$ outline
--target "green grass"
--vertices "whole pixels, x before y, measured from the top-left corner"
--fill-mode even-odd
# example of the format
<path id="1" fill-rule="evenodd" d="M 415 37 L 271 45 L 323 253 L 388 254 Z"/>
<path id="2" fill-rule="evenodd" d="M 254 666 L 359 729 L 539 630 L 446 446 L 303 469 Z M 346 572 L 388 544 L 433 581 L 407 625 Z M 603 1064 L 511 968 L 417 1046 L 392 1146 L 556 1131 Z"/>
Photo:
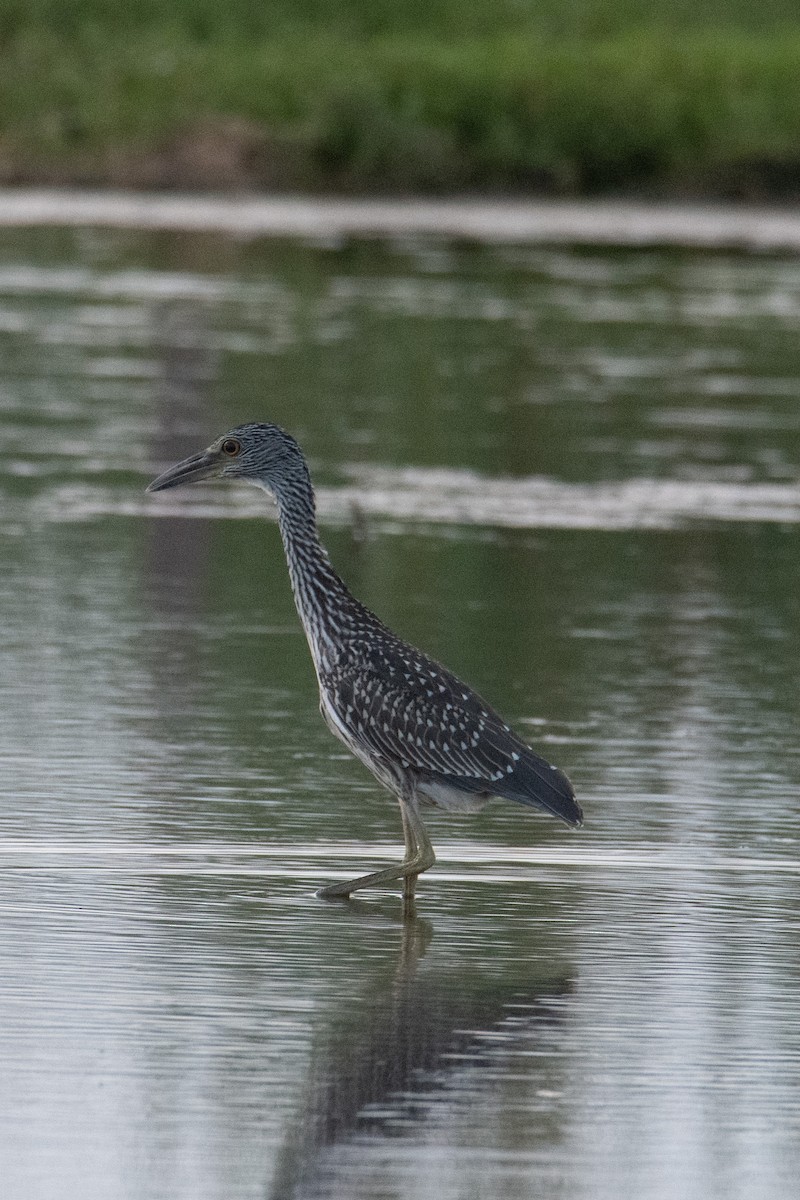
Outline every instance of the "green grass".
<path id="1" fill-rule="evenodd" d="M 527 3 L 477 0 L 354 0 L 194 1 L 171 0 L 0 0 L 0 177 L 12 182 L 48 180 L 152 186 L 241 186 L 448 191 L 466 188 L 582 194 L 636 190 L 663 194 L 796 195 L 800 190 L 800 21 L 794 1 L 766 0 L 757 8 L 740 0 L 675 1 L 666 9 L 638 0 Z"/>
<path id="2" fill-rule="evenodd" d="M 225 0 L 131 0 L 15 0 L 0 0 L 0 40 L 34 28 L 48 28 L 61 38 L 70 38 L 90 27 L 114 33 L 171 27 L 192 41 L 265 40 L 301 31 L 312 36 L 324 29 L 345 39 L 403 35 L 451 42 L 454 38 L 490 36 L 499 33 L 519 33 L 557 39 L 605 40 L 639 28 L 672 30 L 681 36 L 690 30 L 735 30 L 760 34 L 798 23 L 797 0 L 677 0 Z"/>

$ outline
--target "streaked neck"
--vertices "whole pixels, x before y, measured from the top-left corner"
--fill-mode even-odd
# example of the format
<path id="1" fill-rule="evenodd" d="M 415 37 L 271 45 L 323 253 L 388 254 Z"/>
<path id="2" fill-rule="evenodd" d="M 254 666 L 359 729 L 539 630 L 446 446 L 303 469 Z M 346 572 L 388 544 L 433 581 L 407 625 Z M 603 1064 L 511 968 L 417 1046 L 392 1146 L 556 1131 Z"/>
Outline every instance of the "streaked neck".
<path id="1" fill-rule="evenodd" d="M 332 665 L 348 621 L 349 608 L 356 603 L 330 562 L 327 552 L 320 539 L 316 519 L 313 491 L 309 481 L 299 479 L 289 481 L 274 489 L 278 510 L 278 521 L 296 606 L 317 670 Z"/>

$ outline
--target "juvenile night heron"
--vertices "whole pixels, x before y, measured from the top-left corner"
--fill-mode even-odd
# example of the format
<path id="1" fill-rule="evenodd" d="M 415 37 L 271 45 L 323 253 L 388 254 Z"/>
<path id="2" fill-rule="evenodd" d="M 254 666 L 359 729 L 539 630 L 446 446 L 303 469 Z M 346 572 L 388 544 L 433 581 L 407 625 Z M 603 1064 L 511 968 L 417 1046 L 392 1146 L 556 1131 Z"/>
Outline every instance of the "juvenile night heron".
<path id="1" fill-rule="evenodd" d="M 417 876 L 434 864 L 435 856 L 419 810 L 429 804 L 453 811 L 475 811 L 496 796 L 546 810 L 571 825 L 580 825 L 583 816 L 566 775 L 532 751 L 468 685 L 393 633 L 351 593 L 331 565 L 317 530 L 314 494 L 306 462 L 297 441 L 275 424 L 239 425 L 203 451 L 164 472 L 148 486 L 149 493 L 216 477 L 245 480 L 273 494 L 295 602 L 308 642 L 319 685 L 321 713 L 332 731 L 399 801 L 405 838 L 405 856 L 402 862 L 349 881 L 328 885 L 317 894 L 326 898 L 346 898 L 359 889 L 403 880 L 404 912 L 412 913 Z"/>

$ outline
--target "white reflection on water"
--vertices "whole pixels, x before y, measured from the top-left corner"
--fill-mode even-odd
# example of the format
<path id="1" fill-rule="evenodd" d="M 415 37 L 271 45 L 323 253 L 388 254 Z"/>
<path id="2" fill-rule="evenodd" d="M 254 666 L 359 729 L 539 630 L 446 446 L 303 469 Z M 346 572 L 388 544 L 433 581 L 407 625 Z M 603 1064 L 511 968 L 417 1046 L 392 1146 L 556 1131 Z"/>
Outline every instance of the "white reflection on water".
<path id="1" fill-rule="evenodd" d="M 0 842 L 0 864 L 19 870 L 62 870 L 123 873 L 251 875 L 289 879 L 306 878 L 319 881 L 337 871 L 329 865 L 338 860 L 375 861 L 396 856 L 397 847 L 392 843 L 315 841 L 311 844 L 268 843 L 250 844 L 196 842 L 161 844 L 65 841 L 47 842 L 14 838 Z M 800 875 L 800 860 L 785 856 L 757 857 L 713 854 L 682 849 L 642 848 L 576 845 L 517 848 L 486 843 L 437 841 L 436 877 L 441 881 L 490 883 L 539 878 L 536 867 L 575 867 L 583 873 L 594 870 L 661 872 L 685 872 L 700 874 L 752 873 L 758 875 Z M 353 872 L 348 868 L 338 873 L 343 879 Z"/>
<path id="2" fill-rule="evenodd" d="M 404 527 L 428 523 L 502 528 L 596 529 L 600 530 L 679 529 L 693 522 L 718 521 L 800 523 L 800 483 L 759 483 L 694 480 L 631 479 L 622 482 L 574 484 L 548 478 L 488 478 L 466 470 L 372 467 L 344 468 L 359 481 L 355 486 L 317 488 L 318 511 L 322 521 L 351 524 L 354 513 Z M 273 513 L 271 505 L 250 489 L 215 486 L 189 491 L 167 499 L 120 498 L 118 489 L 82 484 L 63 484 L 38 494 L 34 512 L 40 520 L 73 522 L 108 515 L 219 518 L 263 517 Z M 47 464 L 26 469 L 25 474 L 50 474 Z M 17 465 L 11 462 L 6 469 L 17 474 Z M 98 473 L 114 464 L 97 464 Z"/>

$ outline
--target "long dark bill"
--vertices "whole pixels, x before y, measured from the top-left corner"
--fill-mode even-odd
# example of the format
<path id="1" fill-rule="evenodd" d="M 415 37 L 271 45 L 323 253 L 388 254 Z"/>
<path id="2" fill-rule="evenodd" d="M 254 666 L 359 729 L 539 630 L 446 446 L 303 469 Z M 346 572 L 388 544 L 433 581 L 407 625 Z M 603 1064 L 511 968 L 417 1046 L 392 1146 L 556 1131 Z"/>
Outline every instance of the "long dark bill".
<path id="1" fill-rule="evenodd" d="M 149 484 L 145 491 L 150 493 L 159 491 L 189 483 L 196 482 L 213 477 L 218 473 L 219 461 L 216 456 L 205 451 L 182 461 L 165 471 Z"/>

